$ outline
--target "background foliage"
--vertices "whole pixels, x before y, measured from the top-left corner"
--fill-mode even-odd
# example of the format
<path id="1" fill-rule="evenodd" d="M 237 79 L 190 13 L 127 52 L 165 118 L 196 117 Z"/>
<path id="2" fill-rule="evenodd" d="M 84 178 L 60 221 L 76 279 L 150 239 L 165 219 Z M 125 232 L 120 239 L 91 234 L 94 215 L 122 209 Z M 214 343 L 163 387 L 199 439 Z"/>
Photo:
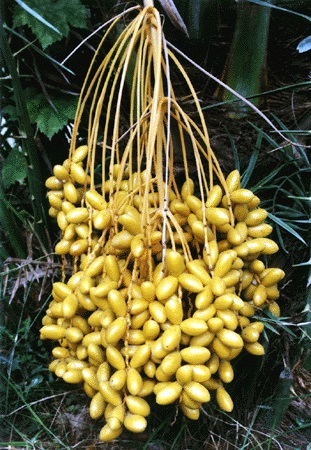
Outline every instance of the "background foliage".
<path id="1" fill-rule="evenodd" d="M 243 175 L 243 185 L 249 187 L 262 199 L 281 249 L 270 265 L 285 268 L 287 275 L 282 288 L 281 319 L 266 315 L 265 358 L 238 360 L 241 376 L 235 378 L 231 392 L 236 404 L 234 414 L 229 416 L 209 407 L 199 422 L 193 424 L 176 415 L 175 408 L 159 409 L 154 405 L 151 425 L 148 434 L 140 437 L 128 435 L 119 447 L 152 449 L 185 448 L 214 448 L 265 449 L 270 448 L 307 449 L 311 440 L 310 389 L 311 350 L 310 193 L 310 35 L 309 1 L 280 0 L 276 2 L 219 0 L 176 0 L 176 4 L 188 28 L 189 38 L 174 28 L 159 5 L 164 17 L 164 28 L 167 38 L 200 66 L 205 72 L 184 61 L 202 100 L 212 144 L 225 172 L 237 167 Z M 1 62 L 0 245 L 0 333 L 1 341 L 0 364 L 0 447 L 47 448 L 104 448 L 96 439 L 101 424 L 88 420 L 85 395 L 51 376 L 47 369 L 50 352 L 49 345 L 38 340 L 41 318 L 47 306 L 53 280 L 59 277 L 59 262 L 53 252 L 57 236 L 55 225 L 48 217 L 44 181 L 51 173 L 52 166 L 67 158 L 71 126 L 80 89 L 94 51 L 103 33 L 102 29 L 87 37 L 107 20 L 125 8 L 124 3 L 113 1 L 18 0 L 1 2 L 0 33 Z M 266 121 L 207 75 L 206 70 L 228 84 L 259 107 L 290 142 L 275 132 Z M 87 124 L 82 124 L 81 141 L 87 136 Z M 176 87 L 182 98 L 184 88 L 175 80 Z M 122 118 L 125 128 L 128 119 Z M 256 65 L 248 64 L 255 58 Z"/>

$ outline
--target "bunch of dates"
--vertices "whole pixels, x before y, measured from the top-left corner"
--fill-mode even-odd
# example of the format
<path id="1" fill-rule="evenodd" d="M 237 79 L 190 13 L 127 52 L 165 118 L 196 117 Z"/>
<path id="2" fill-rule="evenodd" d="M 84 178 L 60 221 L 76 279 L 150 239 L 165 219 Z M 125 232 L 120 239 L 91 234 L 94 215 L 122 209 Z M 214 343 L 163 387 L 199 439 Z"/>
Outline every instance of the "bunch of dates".
<path id="1" fill-rule="evenodd" d="M 225 386 L 235 378 L 231 361 L 244 350 L 254 355 L 264 355 L 264 347 L 259 341 L 265 325 L 252 317 L 266 307 L 277 317 L 280 313 L 278 304 L 279 292 L 277 284 L 284 276 L 282 269 L 265 267 L 265 258 L 278 251 L 278 245 L 268 237 L 273 228 L 265 222 L 267 211 L 260 207 L 260 200 L 252 191 L 241 187 L 239 172 L 235 170 L 226 177 L 225 186 L 216 183 L 208 190 L 204 202 L 194 194 L 194 181 L 188 177 L 179 191 L 175 183 L 169 188 L 166 209 L 161 203 L 156 181 L 146 182 L 145 173 L 132 172 L 118 163 L 113 166 L 109 177 L 99 189 L 86 171 L 87 146 L 80 146 L 74 152 L 71 158 L 54 167 L 54 175 L 46 181 L 51 216 L 56 218 L 62 235 L 54 250 L 64 260 L 63 281 L 53 283 L 52 297 L 40 330 L 41 338 L 57 341 L 49 369 L 68 383 L 82 383 L 86 393 L 91 399 L 89 410 L 91 418 L 104 420 L 100 440 L 109 441 L 118 437 L 125 428 L 133 432 L 145 431 L 150 408 L 147 398 L 153 394 L 158 405 L 177 404 L 189 419 L 198 419 L 201 405 L 211 400 L 210 390 L 222 410 L 231 412 L 234 404 Z M 163 238 L 164 216 L 166 220 L 165 242 Z"/>

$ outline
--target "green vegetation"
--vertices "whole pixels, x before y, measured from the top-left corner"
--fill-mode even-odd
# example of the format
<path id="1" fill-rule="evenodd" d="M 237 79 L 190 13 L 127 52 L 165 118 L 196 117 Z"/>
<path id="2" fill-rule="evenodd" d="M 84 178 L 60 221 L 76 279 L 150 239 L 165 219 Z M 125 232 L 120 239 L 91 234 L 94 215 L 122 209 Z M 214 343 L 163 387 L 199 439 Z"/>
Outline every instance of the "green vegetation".
<path id="1" fill-rule="evenodd" d="M 274 256 L 271 266 L 285 269 L 286 277 L 281 286 L 281 317 L 277 318 L 268 313 L 259 319 L 265 322 L 264 346 L 267 354 L 259 359 L 242 353 L 235 364 L 243 375 L 236 377 L 229 390 L 236 407 L 229 415 L 212 406 L 206 406 L 198 422 L 188 421 L 171 406 L 159 408 L 154 402 L 149 427 L 142 437 L 127 433 L 115 444 L 115 448 L 149 449 L 192 448 L 261 450 L 272 449 L 307 450 L 311 440 L 310 387 L 311 352 L 310 151 L 311 116 L 308 106 L 310 39 L 308 1 L 279 0 L 274 2 L 217 0 L 175 0 L 188 29 L 188 38 L 165 19 L 164 27 L 167 38 L 195 63 L 196 68 L 185 58 L 185 66 L 202 102 L 213 148 L 225 172 L 236 168 L 241 172 L 243 185 L 258 195 L 269 214 L 268 221 L 274 226 L 273 239 L 279 243 L 280 251 Z M 91 59 L 103 33 L 95 30 L 124 9 L 124 4 L 110 0 L 104 2 L 51 0 L 1 1 L 0 32 L 1 70 L 0 237 L 0 448 L 45 449 L 108 448 L 109 444 L 98 443 L 98 433 L 102 424 L 89 418 L 88 409 L 89 400 L 81 389 L 66 384 L 48 371 L 51 351 L 50 343 L 39 341 L 41 322 L 50 299 L 52 282 L 60 280 L 61 262 L 53 250 L 58 238 L 54 221 L 49 217 L 44 180 L 51 175 L 51 167 L 67 158 L 72 123 L 79 93 Z M 263 16 L 266 24 L 265 41 L 259 48 L 244 46 L 245 53 L 252 51 L 258 64 L 240 70 L 241 47 L 235 45 L 238 36 L 249 40 L 240 9 L 245 5 L 247 11 L 255 7 Z M 249 100 L 247 107 L 214 79 L 226 84 Z M 262 36 L 262 28 L 254 21 L 252 31 L 254 41 Z M 87 123 L 82 123 L 80 139 L 87 137 Z M 173 79 L 179 96 L 183 97 L 183 86 Z M 112 42 L 107 41 L 98 59 L 110 48 Z M 128 124 L 128 116 L 120 119 L 125 132 Z M 264 114 L 258 115 L 251 105 L 257 106 Z"/>

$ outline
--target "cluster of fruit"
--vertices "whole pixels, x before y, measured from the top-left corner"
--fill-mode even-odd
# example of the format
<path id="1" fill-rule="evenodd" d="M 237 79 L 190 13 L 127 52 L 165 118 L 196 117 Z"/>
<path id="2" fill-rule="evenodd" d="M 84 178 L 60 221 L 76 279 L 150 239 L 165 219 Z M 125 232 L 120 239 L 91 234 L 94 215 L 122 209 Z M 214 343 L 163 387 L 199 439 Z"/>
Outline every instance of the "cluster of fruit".
<path id="1" fill-rule="evenodd" d="M 260 255 L 270 255 L 278 250 L 277 244 L 267 237 L 273 228 L 265 222 L 268 213 L 259 206 L 260 201 L 251 191 L 240 187 L 239 171 L 232 171 L 221 185 L 215 184 L 209 190 L 204 201 L 196 196 L 193 181 L 188 177 L 179 191 L 175 182 L 167 186 L 166 193 L 160 192 L 156 178 L 146 171 L 131 172 L 126 164 L 114 164 L 110 169 L 108 179 L 97 189 L 87 170 L 88 146 L 80 146 L 63 164 L 54 166 L 54 175 L 46 181 L 51 216 L 56 218 L 63 236 L 54 249 L 64 260 L 64 280 L 53 284 L 52 299 L 44 318 L 40 337 L 60 342 L 52 351 L 54 359 L 48 368 L 69 383 L 83 383 L 86 394 L 91 398 L 90 415 L 94 420 L 103 416 L 106 422 L 100 433 L 100 439 L 106 441 L 117 438 L 125 428 L 133 432 L 141 432 L 146 428 L 150 407 L 145 398 L 152 394 L 160 406 L 177 402 L 187 418 L 198 419 L 202 403 L 210 402 L 210 391 L 214 391 L 218 406 L 229 413 L 233 408 L 233 401 L 224 386 L 235 378 L 231 362 L 244 349 L 253 355 L 262 355 L 265 351 L 259 340 L 264 327 L 261 321 L 251 319 L 258 310 L 268 308 L 274 315 L 279 316 L 277 283 L 285 276 L 281 269 L 266 267 Z"/>

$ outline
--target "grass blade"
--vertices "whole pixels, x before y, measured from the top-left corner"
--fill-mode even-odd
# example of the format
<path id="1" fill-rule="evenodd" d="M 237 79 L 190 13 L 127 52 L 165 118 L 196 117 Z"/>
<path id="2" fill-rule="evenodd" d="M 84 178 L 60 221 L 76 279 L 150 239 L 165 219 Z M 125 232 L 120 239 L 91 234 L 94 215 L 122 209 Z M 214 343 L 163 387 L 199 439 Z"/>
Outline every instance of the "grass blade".
<path id="1" fill-rule="evenodd" d="M 235 143 L 232 137 L 232 136 L 226 128 L 226 132 L 231 145 L 234 159 L 235 164 L 235 168 L 239 171 L 240 171 L 240 162 L 237 148 Z"/>
<path id="2" fill-rule="evenodd" d="M 21 0 L 15 0 L 23 9 L 39 21 L 43 24 L 51 29 L 55 32 L 61 35 L 63 34 L 55 27 L 43 18 L 43 17 L 30 7 Z"/>
<path id="3" fill-rule="evenodd" d="M 287 223 L 278 217 L 270 213 L 268 213 L 268 217 L 274 222 L 281 227 L 287 231 L 298 239 L 303 243 L 306 245 L 308 245 L 307 244 L 303 238 Z"/>
<path id="4" fill-rule="evenodd" d="M 252 152 L 250 158 L 248 166 L 242 177 L 241 184 L 242 188 L 243 187 L 247 186 L 248 183 L 255 167 L 256 167 L 256 165 L 260 150 L 262 141 L 262 137 L 263 135 L 261 131 L 258 134 L 257 140 L 256 141 L 255 148 Z"/>
<path id="5" fill-rule="evenodd" d="M 265 1 L 259 0 L 247 0 L 251 3 L 264 6 L 271 8 L 277 9 L 281 11 L 290 13 L 301 17 L 307 19 L 305 20 L 311 21 L 311 17 L 304 14 L 303 14 L 278 6 Z"/>
<path id="6" fill-rule="evenodd" d="M 17 36 L 39 54 L 45 58 L 49 60 L 54 64 L 73 75 L 75 75 L 73 71 L 63 65 L 63 62 L 59 62 L 50 56 L 47 52 L 42 50 L 31 42 L 30 41 L 15 30 L 9 27 L 5 24 L 3 24 L 4 29 Z"/>

